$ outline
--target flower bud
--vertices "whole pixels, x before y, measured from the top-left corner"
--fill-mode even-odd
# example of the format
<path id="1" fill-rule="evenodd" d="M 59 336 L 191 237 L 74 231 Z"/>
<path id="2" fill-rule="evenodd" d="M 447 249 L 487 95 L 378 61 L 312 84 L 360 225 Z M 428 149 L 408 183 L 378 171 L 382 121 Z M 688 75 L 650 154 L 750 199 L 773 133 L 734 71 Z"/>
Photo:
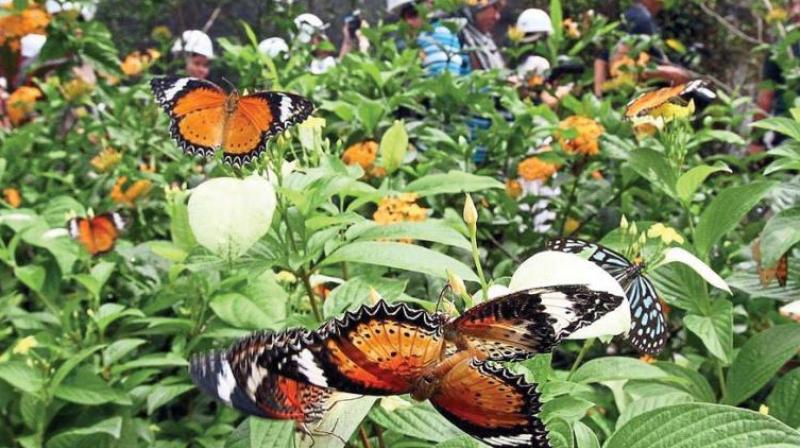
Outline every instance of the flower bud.
<path id="1" fill-rule="evenodd" d="M 475 205 L 469 194 L 465 194 L 466 198 L 464 207 L 463 212 L 463 217 L 464 221 L 468 224 L 471 229 L 475 227 L 477 223 L 478 217 L 478 213 Z"/>
<path id="2" fill-rule="evenodd" d="M 446 270 L 448 284 L 450 287 L 453 294 L 457 296 L 460 296 L 466 293 L 466 288 L 463 280 L 456 274 L 449 270 Z"/>

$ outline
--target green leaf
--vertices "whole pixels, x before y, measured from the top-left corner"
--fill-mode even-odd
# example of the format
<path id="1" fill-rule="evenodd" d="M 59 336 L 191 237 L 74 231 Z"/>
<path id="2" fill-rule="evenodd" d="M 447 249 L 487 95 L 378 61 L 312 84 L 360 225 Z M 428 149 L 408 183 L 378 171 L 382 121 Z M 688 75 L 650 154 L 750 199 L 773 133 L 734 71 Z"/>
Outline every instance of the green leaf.
<path id="1" fill-rule="evenodd" d="M 366 417 L 375 402 L 379 398 L 370 396 L 358 397 L 347 394 L 337 394 L 332 397 L 332 402 L 335 403 L 318 424 L 311 431 L 323 431 L 336 434 L 339 438 L 331 436 L 316 437 L 316 442 L 307 437 L 302 439 L 299 448 L 324 448 L 341 448 L 345 445 L 339 439 L 349 440 Z"/>
<path id="2" fill-rule="evenodd" d="M 377 278 L 372 278 L 359 276 L 351 278 L 344 283 L 336 287 L 329 295 L 323 303 L 323 313 L 325 317 L 330 317 L 339 316 L 349 309 L 353 309 L 364 304 L 369 303 L 370 299 L 370 293 L 372 289 L 376 290 L 382 297 L 392 302 L 401 296 L 405 290 L 408 281 L 403 279 Z"/>
<path id="3" fill-rule="evenodd" d="M 379 150 L 381 155 L 382 165 L 386 170 L 387 174 L 391 174 L 401 166 L 407 152 L 408 146 L 408 135 L 406 131 L 404 123 L 400 120 L 396 120 L 392 126 L 385 132 L 381 140 Z"/>
<path id="4" fill-rule="evenodd" d="M 592 383 L 604 381 L 626 380 L 639 379 L 656 379 L 668 377 L 665 372 L 654 366 L 637 359 L 624 357 L 605 357 L 591 360 L 582 365 L 575 372 L 571 379 L 572 381 L 582 383 Z"/>
<path id="5" fill-rule="evenodd" d="M 435 448 L 483 448 L 486 446 L 481 443 L 476 439 L 469 436 L 462 436 L 438 443 L 435 446 Z"/>
<path id="6" fill-rule="evenodd" d="M 727 373 L 728 394 L 725 398 L 725 403 L 735 405 L 739 404 L 760 390 L 778 371 L 785 363 L 795 356 L 800 348 L 800 324 L 788 324 L 774 327 L 764 331 L 752 337 L 743 345 Z"/>
<path id="7" fill-rule="evenodd" d="M 549 422 L 555 418 L 559 418 L 570 423 L 574 423 L 582 419 L 586 414 L 588 410 L 595 406 L 594 402 L 566 395 L 552 399 L 543 404 L 540 417 L 545 422 Z"/>
<path id="8" fill-rule="evenodd" d="M 34 291 L 42 293 L 41 292 L 43 288 L 46 276 L 46 272 L 43 266 L 36 265 L 26 265 L 28 266 L 16 267 L 14 269 L 14 273 L 17 278 L 29 288 Z"/>
<path id="9" fill-rule="evenodd" d="M 159 354 L 156 354 L 144 356 L 132 361 L 112 367 L 112 373 L 121 373 L 133 369 L 145 367 L 184 367 L 188 366 L 188 362 L 184 358 L 173 353 L 163 353 Z"/>
<path id="10" fill-rule="evenodd" d="M 674 392 L 672 393 L 663 394 L 652 396 L 642 397 L 636 400 L 632 400 L 621 414 L 616 423 L 617 427 L 621 427 L 631 419 L 646 412 L 672 405 L 687 403 L 694 401 L 691 395 L 683 392 Z"/>
<path id="11" fill-rule="evenodd" d="M 794 140 L 800 140 L 800 123 L 792 119 L 784 117 L 773 117 L 757 121 L 751 124 L 752 127 L 770 130 L 783 134 L 790 137 Z"/>
<path id="12" fill-rule="evenodd" d="M 590 427 L 581 422 L 576 422 L 573 427 L 576 446 L 578 448 L 600 448 L 600 444 L 597 437 Z"/>
<path id="13" fill-rule="evenodd" d="M 39 370 L 37 370 L 20 361 L 8 361 L 0 363 L 0 378 L 16 389 L 33 394 L 37 393 L 43 388 L 44 380 Z"/>
<path id="14" fill-rule="evenodd" d="M 125 403 L 130 404 L 131 402 L 126 393 L 117 390 L 113 388 L 101 378 L 91 372 L 87 369 L 82 369 L 69 377 L 55 389 L 54 395 L 58 398 L 70 402 L 90 406 L 94 406 L 112 402 Z"/>
<path id="15" fill-rule="evenodd" d="M 710 353 L 722 361 L 726 364 L 730 363 L 733 350 L 733 307 L 731 303 L 724 299 L 718 299 L 713 301 L 707 315 L 690 314 L 684 317 L 684 323 L 687 329 L 698 336 L 703 342 Z"/>
<path id="16" fill-rule="evenodd" d="M 403 407 L 390 412 L 379 406 L 374 408 L 370 414 L 371 419 L 383 427 L 415 438 L 436 442 L 441 442 L 462 435 L 461 431 L 456 428 L 430 406 L 426 404 L 419 404 L 408 407 Z"/>
<path id="17" fill-rule="evenodd" d="M 217 316 L 227 323 L 235 327 L 244 329 L 255 330 L 269 328 L 275 328 L 280 322 L 269 314 L 270 308 L 261 307 L 256 301 L 240 293 L 225 293 L 212 298 L 210 304 L 211 308 Z"/>
<path id="18" fill-rule="evenodd" d="M 147 411 L 148 415 L 152 415 L 153 412 L 160 407 L 168 403 L 177 397 L 191 390 L 195 389 L 195 386 L 188 384 L 175 384 L 171 385 L 155 385 L 147 396 Z"/>
<path id="19" fill-rule="evenodd" d="M 158 240 L 146 242 L 147 247 L 155 254 L 174 263 L 180 263 L 184 261 L 189 253 L 176 244 L 170 241 Z"/>
<path id="20" fill-rule="evenodd" d="M 767 402 L 770 415 L 782 421 L 788 425 L 796 429 L 800 428 L 800 368 L 796 368 L 785 375 L 780 379 L 768 397 Z"/>
<path id="21" fill-rule="evenodd" d="M 672 383 L 673 387 L 679 388 L 685 391 L 694 397 L 696 401 L 711 402 L 716 402 L 716 396 L 711 386 L 703 375 L 696 371 L 671 362 L 664 362 L 660 361 L 655 363 L 656 366 L 664 371 L 672 377 L 680 378 L 686 380 Z"/>
<path id="22" fill-rule="evenodd" d="M 376 265 L 422 273 L 440 278 L 447 278 L 446 271 L 448 269 L 466 281 L 479 282 L 478 277 L 467 265 L 451 257 L 423 247 L 410 244 L 391 242 L 355 242 L 343 246 L 339 248 L 323 261 L 323 266 L 343 262 L 352 262 Z"/>
<path id="23" fill-rule="evenodd" d="M 632 419 L 614 433 L 606 443 L 605 448 L 674 448 L 678 447 L 729 448 L 736 447 L 759 448 L 787 448 L 800 446 L 800 433 L 772 418 L 753 411 L 722 405 L 702 403 L 692 403 L 669 406 L 647 412 Z"/>
<path id="24" fill-rule="evenodd" d="M 800 207 L 789 208 L 778 213 L 769 220 L 761 233 L 760 244 L 762 259 L 762 266 L 771 267 L 776 265 L 780 257 L 790 250 L 789 249 L 800 241 Z"/>
<path id="25" fill-rule="evenodd" d="M 96 446 L 97 442 L 106 439 L 110 436 L 118 440 L 121 434 L 123 420 L 122 417 L 113 417 L 108 419 L 101 421 L 91 426 L 82 428 L 68 430 L 60 433 L 49 439 L 46 444 L 46 448 L 73 448 L 79 446 Z"/>
<path id="26" fill-rule="evenodd" d="M 561 419 L 555 419 L 548 423 L 547 427 L 549 434 L 549 440 L 552 448 L 573 448 L 574 444 L 574 437 L 572 429 L 568 423 Z"/>
<path id="27" fill-rule="evenodd" d="M 292 446 L 295 433 L 294 425 L 290 421 L 272 420 L 250 417 L 249 422 L 250 433 L 249 431 L 250 448 L 279 448 Z M 325 437 L 324 435 L 317 437 Z"/>
<path id="28" fill-rule="evenodd" d="M 669 196 L 674 198 L 678 197 L 675 187 L 677 180 L 677 176 L 673 169 L 671 164 L 664 154 L 658 152 L 650 149 L 640 148 L 630 153 L 629 158 L 630 166 L 640 175 L 652 183 L 656 187 Z"/>
<path id="29" fill-rule="evenodd" d="M 730 173 L 732 172 L 728 166 L 722 163 L 713 166 L 707 165 L 700 165 L 693 168 L 681 175 L 677 181 L 676 190 L 679 198 L 685 203 L 691 202 L 697 189 L 700 187 L 707 177 L 714 173 L 723 171 Z"/>
<path id="30" fill-rule="evenodd" d="M 742 186 L 730 187 L 722 191 L 708 206 L 701 215 L 695 233 L 695 246 L 701 258 L 706 256 L 714 245 L 725 235 L 735 228 L 742 219 L 777 183 L 768 181 L 756 181 Z"/>
<path id="31" fill-rule="evenodd" d="M 503 184 L 494 178 L 486 176 L 481 176 L 459 171 L 451 171 L 446 174 L 433 174 L 427 175 L 412 182 L 407 185 L 404 191 L 417 193 L 421 197 L 449 193 L 449 194 L 482 191 L 488 189 L 501 189 L 505 188 Z"/>
<path id="32" fill-rule="evenodd" d="M 383 225 L 368 221 L 350 227 L 346 233 L 348 239 L 368 240 L 387 239 L 391 240 L 402 239 L 407 239 L 434 242 L 460 248 L 471 251 L 471 244 L 462 234 L 441 220 L 427 220 L 420 222 L 403 222 Z"/>
<path id="33" fill-rule="evenodd" d="M 363 125 L 368 136 L 374 134 L 381 119 L 385 113 L 385 108 L 383 103 L 377 100 L 370 99 L 359 95 L 359 102 L 356 111 L 356 116 Z"/>
<path id="34" fill-rule="evenodd" d="M 61 383 L 73 369 L 97 351 L 103 348 L 105 345 L 96 345 L 94 346 L 85 348 L 76 354 L 71 355 L 54 373 L 49 385 L 50 389 L 58 387 Z"/>

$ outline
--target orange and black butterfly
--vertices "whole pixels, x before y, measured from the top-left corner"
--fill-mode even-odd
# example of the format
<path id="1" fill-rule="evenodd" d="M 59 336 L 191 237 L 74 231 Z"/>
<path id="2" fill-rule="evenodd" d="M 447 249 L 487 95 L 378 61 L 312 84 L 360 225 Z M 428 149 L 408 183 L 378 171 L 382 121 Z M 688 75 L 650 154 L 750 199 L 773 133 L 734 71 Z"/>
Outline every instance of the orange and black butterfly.
<path id="1" fill-rule="evenodd" d="M 266 367 L 260 360 L 264 354 L 274 350 L 280 352 L 287 346 L 296 345 L 308 340 L 309 336 L 307 330 L 289 330 L 281 333 L 261 332 L 241 340 L 225 351 L 207 353 L 193 358 L 190 363 L 189 370 L 191 378 L 200 390 L 249 415 L 270 419 L 283 420 L 292 420 L 301 425 L 319 420 L 326 409 L 326 405 L 332 393 L 330 389 L 316 386 L 288 378 Z"/>
<path id="2" fill-rule="evenodd" d="M 78 218 L 73 218 L 68 221 L 67 226 L 70 235 L 84 246 L 84 247 L 91 255 L 96 256 L 106 253 L 112 250 L 120 233 L 125 227 L 125 221 L 119 213 L 115 212 L 109 212 L 100 215 Z"/>
<path id="3" fill-rule="evenodd" d="M 156 78 L 151 81 L 151 87 L 157 102 L 164 108 L 171 120 L 171 135 L 185 152 L 193 155 L 212 156 L 217 149 L 223 149 L 223 160 L 238 167 L 256 159 L 264 149 L 269 138 L 306 119 L 313 112 L 313 104 L 306 98 L 293 94 L 278 92 L 261 92 L 240 96 L 236 90 L 228 93 L 214 83 L 196 78 L 169 76 Z"/>
<path id="4" fill-rule="evenodd" d="M 761 285 L 766 288 L 771 284 L 774 279 L 777 279 L 779 286 L 786 287 L 788 280 L 788 252 L 782 255 L 774 266 L 770 267 L 763 266 L 761 254 L 760 240 L 757 239 L 752 245 L 751 249 L 754 258 Z"/>
<path id="5" fill-rule="evenodd" d="M 706 83 L 702 80 L 693 80 L 693 81 L 675 86 L 662 88 L 645 92 L 633 99 L 627 104 L 624 116 L 629 119 L 641 116 L 646 115 L 653 109 L 668 103 L 674 103 L 682 105 L 687 105 L 689 101 L 687 98 L 696 92 L 701 92 L 704 97 L 713 98 L 717 95 L 706 87 Z"/>

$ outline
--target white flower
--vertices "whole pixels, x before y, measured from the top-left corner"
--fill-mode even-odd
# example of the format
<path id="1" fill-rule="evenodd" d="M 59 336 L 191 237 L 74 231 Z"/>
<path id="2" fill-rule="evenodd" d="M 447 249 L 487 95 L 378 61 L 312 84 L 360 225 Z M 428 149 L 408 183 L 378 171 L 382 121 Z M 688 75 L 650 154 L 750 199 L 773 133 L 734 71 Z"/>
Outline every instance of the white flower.
<path id="1" fill-rule="evenodd" d="M 574 254 L 551 251 L 545 251 L 534 255 L 521 264 L 513 275 L 509 285 L 510 291 L 518 291 L 530 288 L 569 284 L 582 284 L 593 290 L 606 292 L 623 297 L 622 304 L 617 308 L 590 325 L 571 334 L 567 339 L 586 339 L 591 337 L 610 336 L 627 333 L 631 323 L 630 307 L 624 291 L 618 282 L 609 274 L 597 265 Z"/>
<path id="2" fill-rule="evenodd" d="M 276 205 L 275 191 L 272 185 L 267 179 L 255 174 L 242 180 L 229 177 L 216 178 L 208 180 L 192 190 L 188 204 L 189 224 L 198 242 L 212 252 L 221 257 L 229 259 L 237 258 L 243 254 L 268 231 Z"/>

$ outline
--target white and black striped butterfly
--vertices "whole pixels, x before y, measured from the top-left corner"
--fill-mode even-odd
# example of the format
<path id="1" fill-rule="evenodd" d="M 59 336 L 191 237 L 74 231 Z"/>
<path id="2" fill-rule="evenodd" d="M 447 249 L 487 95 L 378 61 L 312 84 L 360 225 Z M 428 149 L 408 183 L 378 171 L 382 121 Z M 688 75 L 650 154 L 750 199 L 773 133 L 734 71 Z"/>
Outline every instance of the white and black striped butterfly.
<path id="1" fill-rule="evenodd" d="M 565 238 L 548 241 L 545 247 L 549 250 L 578 254 L 583 252 L 590 254 L 588 259 L 603 269 L 615 278 L 622 286 L 629 301 L 631 313 L 631 325 L 628 335 L 631 345 L 639 351 L 648 354 L 659 354 L 667 342 L 668 334 L 666 320 L 654 286 L 650 280 L 642 274 L 644 263 L 632 263 L 621 254 L 598 244 L 578 239 Z"/>

